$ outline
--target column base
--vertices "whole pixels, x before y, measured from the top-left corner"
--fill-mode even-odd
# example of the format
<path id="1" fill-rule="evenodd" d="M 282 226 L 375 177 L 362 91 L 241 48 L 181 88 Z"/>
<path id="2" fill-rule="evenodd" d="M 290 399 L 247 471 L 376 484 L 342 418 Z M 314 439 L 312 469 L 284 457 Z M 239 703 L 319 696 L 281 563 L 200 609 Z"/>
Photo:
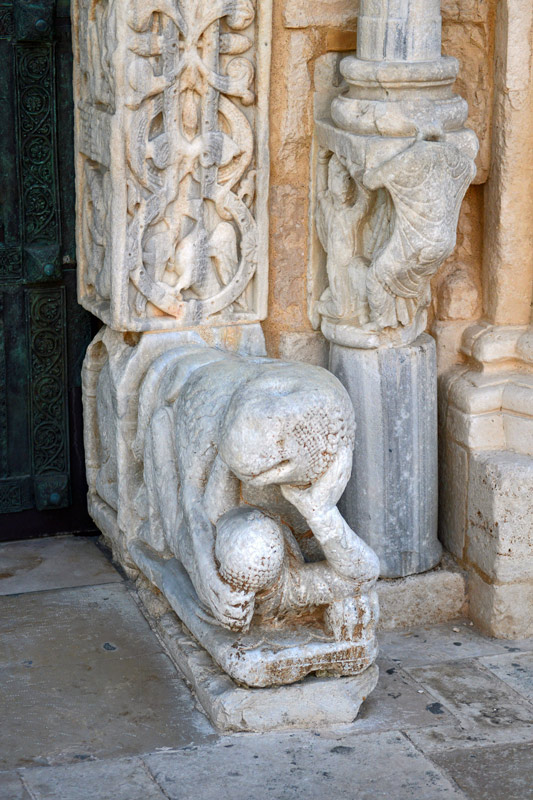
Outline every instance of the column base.
<path id="1" fill-rule="evenodd" d="M 497 326 L 482 322 L 468 327 L 463 337 L 463 351 L 475 364 L 450 370 L 440 378 L 440 433 L 441 437 L 440 534 L 443 543 L 468 574 L 469 616 L 485 633 L 499 638 L 516 639 L 533 636 L 533 419 L 532 328 L 524 326 Z"/>

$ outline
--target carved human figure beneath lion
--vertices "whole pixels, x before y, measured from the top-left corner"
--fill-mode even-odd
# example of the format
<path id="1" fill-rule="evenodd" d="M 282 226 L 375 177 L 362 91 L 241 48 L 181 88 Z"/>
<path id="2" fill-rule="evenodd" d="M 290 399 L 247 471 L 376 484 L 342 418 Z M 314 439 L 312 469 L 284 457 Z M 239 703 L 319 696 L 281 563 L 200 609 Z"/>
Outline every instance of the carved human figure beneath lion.
<path id="1" fill-rule="evenodd" d="M 349 396 L 334 376 L 321 368 L 254 357 L 244 357 L 190 343 L 171 351 L 154 361 L 144 379 L 139 400 L 138 428 L 133 451 L 143 464 L 144 484 L 137 498 L 138 513 L 145 520 L 140 537 L 165 558 L 177 557 L 189 575 L 199 600 L 198 613 L 233 631 L 248 631 L 253 616 L 276 625 L 289 616 L 318 611 L 322 615 L 324 630 L 336 640 L 355 640 L 367 622 L 378 618 L 373 588 L 380 569 L 376 555 L 349 527 L 335 507 L 350 475 L 355 424 Z M 323 552 L 323 560 L 307 563 L 293 533 L 284 521 L 283 506 L 306 523 Z"/>

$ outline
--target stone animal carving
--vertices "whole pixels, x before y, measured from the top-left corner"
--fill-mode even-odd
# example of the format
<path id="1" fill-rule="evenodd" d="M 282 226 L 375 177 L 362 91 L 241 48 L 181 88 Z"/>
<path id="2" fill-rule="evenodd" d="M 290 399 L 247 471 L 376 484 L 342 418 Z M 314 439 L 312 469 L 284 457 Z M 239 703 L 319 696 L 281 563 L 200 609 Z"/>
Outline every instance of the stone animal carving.
<path id="1" fill-rule="evenodd" d="M 321 368 L 229 353 L 191 343 L 167 352 L 154 361 L 144 379 L 139 397 L 138 430 L 132 449 L 143 466 L 144 484 L 135 502 L 145 520 L 139 536 L 164 558 L 177 558 L 186 570 L 198 597 L 198 612 L 231 631 L 248 631 L 253 618 L 279 625 L 287 616 L 317 613 L 325 631 L 336 640 L 353 640 L 377 613 L 373 586 L 380 571 L 376 555 L 348 526 L 336 506 L 350 475 L 355 424 L 352 405 L 346 392 L 334 376 Z M 321 547 L 322 559 L 306 562 L 297 538 L 285 521 L 292 515 L 300 519 L 299 532 L 308 530 Z"/>

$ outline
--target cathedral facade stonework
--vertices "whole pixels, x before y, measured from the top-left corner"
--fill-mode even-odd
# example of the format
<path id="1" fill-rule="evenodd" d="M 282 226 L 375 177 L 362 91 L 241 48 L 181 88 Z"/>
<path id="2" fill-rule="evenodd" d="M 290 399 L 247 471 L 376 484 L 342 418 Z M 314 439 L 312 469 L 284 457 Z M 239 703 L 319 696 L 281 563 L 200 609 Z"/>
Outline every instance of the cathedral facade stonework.
<path id="1" fill-rule="evenodd" d="M 88 349 L 83 370 L 85 437 L 90 514 L 138 588 L 152 619 L 213 720 L 235 730 L 243 688 L 251 694 L 253 730 L 280 727 L 282 706 L 294 724 L 310 725 L 319 681 L 333 698 L 321 722 L 348 722 L 375 685 L 378 629 L 449 620 L 464 612 L 487 633 L 508 639 L 533 635 L 533 87 L 533 13 L 527 0 L 395 0 L 388 5 L 362 0 L 75 0 L 74 11 L 78 300 L 105 324 Z M 272 713 L 261 717 L 268 696 Z"/>

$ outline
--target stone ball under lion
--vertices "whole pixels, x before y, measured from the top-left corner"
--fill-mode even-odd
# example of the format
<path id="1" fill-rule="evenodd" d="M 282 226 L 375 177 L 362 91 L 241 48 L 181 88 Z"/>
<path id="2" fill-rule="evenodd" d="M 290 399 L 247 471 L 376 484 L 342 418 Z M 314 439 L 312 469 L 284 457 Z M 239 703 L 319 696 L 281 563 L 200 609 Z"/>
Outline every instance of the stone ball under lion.
<path id="1" fill-rule="evenodd" d="M 221 577 L 234 588 L 254 592 L 262 591 L 272 586 L 280 574 L 285 556 L 285 542 L 281 526 L 276 520 L 258 509 L 241 507 L 232 510 L 223 515 L 216 524 L 215 553 Z"/>

